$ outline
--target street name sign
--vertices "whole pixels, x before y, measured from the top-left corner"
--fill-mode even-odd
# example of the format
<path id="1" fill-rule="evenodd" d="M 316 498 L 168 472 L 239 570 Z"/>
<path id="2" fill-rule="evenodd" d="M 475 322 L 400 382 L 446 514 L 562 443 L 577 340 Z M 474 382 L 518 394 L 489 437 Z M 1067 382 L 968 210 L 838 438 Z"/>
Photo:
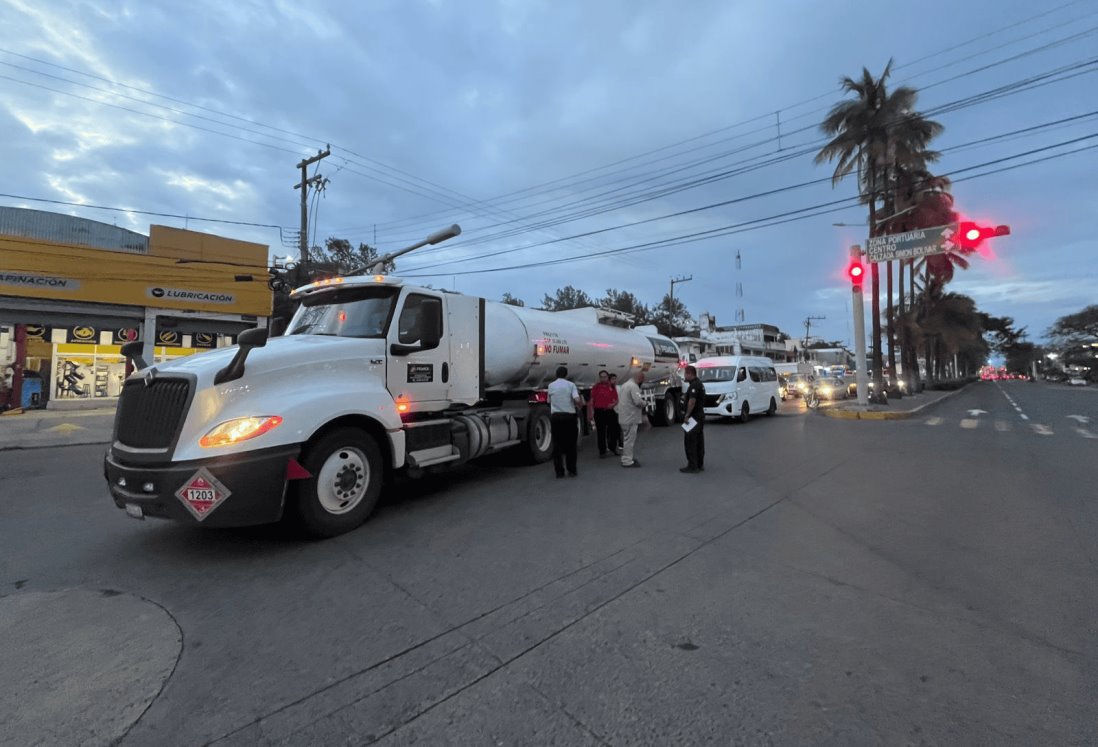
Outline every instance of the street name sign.
<path id="1" fill-rule="evenodd" d="M 868 261 L 873 263 L 896 260 L 903 260 L 938 254 L 958 249 L 959 245 L 954 239 L 958 229 L 957 223 L 948 225 L 868 238 L 866 256 Z"/>

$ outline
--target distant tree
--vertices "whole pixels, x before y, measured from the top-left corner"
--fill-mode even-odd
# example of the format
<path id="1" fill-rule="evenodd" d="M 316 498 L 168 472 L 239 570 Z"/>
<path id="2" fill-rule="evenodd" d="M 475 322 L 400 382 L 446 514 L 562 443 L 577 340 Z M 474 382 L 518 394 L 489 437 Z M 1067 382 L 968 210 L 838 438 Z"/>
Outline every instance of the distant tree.
<path id="1" fill-rule="evenodd" d="M 314 246 L 310 251 L 310 268 L 314 274 L 321 275 L 331 274 L 342 275 L 367 267 L 381 256 L 379 250 L 362 242 L 355 248 L 349 240 L 331 237 L 326 240 L 324 247 Z M 382 274 L 390 274 L 395 271 L 395 262 L 387 262 L 382 269 Z"/>
<path id="2" fill-rule="evenodd" d="M 651 310 L 632 293 L 628 291 L 621 291 L 614 289 L 607 289 L 606 295 L 595 302 L 601 308 L 613 309 L 632 315 L 637 326 L 651 324 Z"/>
<path id="3" fill-rule="evenodd" d="M 1063 344 L 1077 344 L 1098 341 L 1098 305 L 1090 305 L 1079 312 L 1061 317 L 1054 324 L 1048 331 L 1049 336 Z"/>
<path id="4" fill-rule="evenodd" d="M 556 291 L 555 296 L 545 295 L 542 302 L 542 308 L 551 311 L 558 311 L 595 306 L 595 302 L 583 291 L 569 285 Z"/>
<path id="5" fill-rule="evenodd" d="M 656 325 L 659 332 L 669 337 L 684 336 L 694 327 L 694 321 L 684 303 L 678 299 L 671 299 L 670 294 L 665 294 L 661 302 L 653 314 L 653 321 Z"/>
<path id="6" fill-rule="evenodd" d="M 525 307 L 525 301 L 514 296 L 509 292 L 505 292 L 500 300 L 504 304 L 519 307 Z"/>

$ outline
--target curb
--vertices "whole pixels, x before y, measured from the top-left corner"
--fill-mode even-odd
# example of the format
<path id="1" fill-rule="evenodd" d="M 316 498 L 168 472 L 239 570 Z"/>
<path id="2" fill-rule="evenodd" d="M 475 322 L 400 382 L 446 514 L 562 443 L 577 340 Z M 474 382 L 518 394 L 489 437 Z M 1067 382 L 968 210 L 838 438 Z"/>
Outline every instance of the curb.
<path id="1" fill-rule="evenodd" d="M 79 446 L 102 445 L 108 445 L 112 442 L 109 437 L 105 439 L 96 438 L 95 440 L 46 443 L 10 445 L 0 445 L 0 453 L 15 451 L 24 451 L 54 448 L 66 448 Z"/>
<path id="2" fill-rule="evenodd" d="M 831 408 L 820 410 L 819 414 L 836 419 L 853 420 L 899 420 L 908 419 L 958 394 L 966 389 L 968 384 L 962 386 L 933 401 L 925 403 L 911 410 L 899 411 L 860 411 Z"/>

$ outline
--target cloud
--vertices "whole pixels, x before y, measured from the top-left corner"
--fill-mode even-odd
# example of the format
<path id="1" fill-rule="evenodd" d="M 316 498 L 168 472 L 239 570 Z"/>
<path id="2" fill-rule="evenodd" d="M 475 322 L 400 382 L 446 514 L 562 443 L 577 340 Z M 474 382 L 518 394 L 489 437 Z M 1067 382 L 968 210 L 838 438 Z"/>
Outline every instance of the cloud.
<path id="1" fill-rule="evenodd" d="M 454 221 L 466 229 L 462 239 L 397 263 L 407 269 L 458 258 L 438 272 L 584 255 L 777 214 L 853 194 L 853 185 L 811 187 L 709 211 L 546 245 L 540 242 L 761 192 L 828 175 L 807 156 L 716 181 L 701 178 L 751 159 L 769 160 L 816 139 L 820 111 L 838 99 L 837 78 L 897 56 L 897 82 L 975 53 L 955 29 L 1008 25 L 1032 12 L 1007 13 L 990 0 L 908 14 L 886 6 L 869 22 L 849 0 L 830 5 L 789 0 L 699 1 L 686 7 L 616 0 L 599 3 L 553 3 L 513 0 L 485 3 L 380 1 L 305 6 L 284 0 L 128 4 L 14 0 L 5 5 L 6 48 L 178 99 L 169 101 L 0 53 L 0 59 L 109 90 L 104 93 L 10 68 L 0 72 L 24 83 L 0 80 L 0 157 L 23 181 L 5 192 L 164 212 L 297 226 L 297 161 L 331 142 L 333 154 L 314 168 L 332 180 L 315 213 L 317 241 L 333 235 L 374 244 L 394 250 Z M 843 267 L 849 244 L 865 241 L 861 231 L 830 226 L 866 219 L 862 208 L 669 248 L 553 266 L 447 279 L 460 289 L 497 298 L 506 289 L 530 301 L 568 282 L 598 294 L 608 287 L 628 288 L 652 303 L 664 296 L 670 275 L 694 274 L 680 289 L 695 314 L 705 309 L 727 324 L 741 306 L 750 321 L 766 321 L 795 333 L 805 315 L 826 316 L 819 334 L 841 338 L 850 324 Z M 1095 151 L 1069 159 L 957 184 L 955 193 L 965 212 L 1014 225 L 1014 235 L 995 245 L 998 258 L 959 275 L 955 284 L 996 314 L 1014 308 L 1021 324 L 1044 325 L 1087 293 L 1076 279 L 1098 276 L 1086 217 L 1098 206 Z M 945 146 L 1078 113 L 1089 90 L 1086 77 L 942 116 Z M 924 91 L 921 106 L 941 104 L 1077 59 L 1083 47 L 1073 41 Z M 1089 132 L 1093 121 L 945 155 L 941 170 L 959 168 Z M 211 229 L 283 250 L 276 230 L 211 225 Z M 1008 55 L 1000 50 L 911 80 L 922 86 Z M 1030 24 L 1033 46 L 1068 34 Z M 692 189 L 659 194 L 661 186 L 695 179 Z M 47 85 L 94 100 L 85 101 L 26 84 Z M 170 122 L 113 108 L 107 103 L 155 114 Z M 504 250 L 498 258 L 473 262 L 469 257 Z M 1064 20 L 1059 11 L 1040 22 L 1050 27 Z M 477 245 L 461 243 L 522 228 Z M 111 222 L 116 213 L 83 212 Z M 782 152 L 774 139 L 781 119 Z M 876 32 L 903 26 L 903 35 Z"/>

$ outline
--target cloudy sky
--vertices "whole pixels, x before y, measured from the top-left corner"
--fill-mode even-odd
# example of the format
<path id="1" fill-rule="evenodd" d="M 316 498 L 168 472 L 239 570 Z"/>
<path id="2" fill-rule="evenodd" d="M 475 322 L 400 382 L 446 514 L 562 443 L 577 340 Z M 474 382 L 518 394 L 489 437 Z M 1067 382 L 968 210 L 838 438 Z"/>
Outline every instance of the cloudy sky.
<path id="1" fill-rule="evenodd" d="M 895 61 L 894 81 L 921 89 L 919 106 L 945 126 L 937 172 L 953 174 L 958 208 L 969 217 L 1012 226 L 1013 231 L 952 284 L 991 313 L 1012 316 L 1038 338 L 1056 317 L 1098 301 L 1093 216 L 1098 213 L 1098 1 L 1039 4 L 1014 0 L 923 0 L 917 4 L 868 0 L 699 0 L 688 4 L 642 0 L 358 0 L 354 2 L 0 0 L 0 157 L 4 162 L 0 204 L 69 212 L 146 232 L 151 221 L 266 243 L 281 256 L 299 222 L 296 162 L 331 144 L 318 172 L 331 180 L 317 202 L 310 238 L 343 237 L 393 250 L 456 221 L 463 237 L 403 259 L 396 274 L 494 299 L 508 291 L 532 304 L 567 283 L 598 296 L 608 288 L 630 289 L 650 304 L 660 300 L 673 276 L 693 276 L 675 290 L 695 315 L 706 310 L 728 325 L 741 307 L 747 321 L 770 322 L 797 336 L 806 316 L 824 316 L 813 333 L 850 342 L 849 292 L 843 273 L 848 245 L 864 241 L 864 210 L 827 204 L 855 195 L 853 182 L 832 188 L 810 154 L 821 143 L 817 123 L 840 96 L 838 79 Z M 188 221 L 128 211 L 193 216 Z"/>

